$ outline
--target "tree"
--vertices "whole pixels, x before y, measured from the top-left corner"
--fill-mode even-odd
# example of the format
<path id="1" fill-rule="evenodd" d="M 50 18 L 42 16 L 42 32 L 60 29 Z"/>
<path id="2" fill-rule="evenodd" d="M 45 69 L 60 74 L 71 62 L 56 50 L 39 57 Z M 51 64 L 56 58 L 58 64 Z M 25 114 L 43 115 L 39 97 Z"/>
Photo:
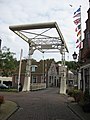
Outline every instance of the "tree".
<path id="1" fill-rule="evenodd" d="M 17 66 L 18 63 L 16 59 L 17 58 L 14 58 L 15 53 L 9 51 L 11 50 L 5 46 L 6 47 L 3 47 L 1 52 L 0 53 L 0 75 L 3 76 L 7 76 L 7 77 L 12 75 L 17 68 L 18 64 Z"/>

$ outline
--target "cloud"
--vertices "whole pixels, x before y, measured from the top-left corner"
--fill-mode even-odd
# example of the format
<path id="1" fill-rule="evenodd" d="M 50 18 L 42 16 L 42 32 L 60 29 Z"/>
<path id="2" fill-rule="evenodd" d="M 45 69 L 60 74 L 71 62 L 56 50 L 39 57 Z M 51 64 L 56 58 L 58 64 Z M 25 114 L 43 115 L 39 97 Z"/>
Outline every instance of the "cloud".
<path id="1" fill-rule="evenodd" d="M 85 22 L 87 18 L 87 11 L 89 7 L 89 5 L 88 0 L 68 0 L 36 0 L 30 1 L 32 0 L 0 0 L 0 36 L 2 39 L 2 45 L 5 46 L 10 47 L 16 54 L 18 59 L 21 47 L 22 48 L 24 49 L 24 56 L 26 55 L 26 51 L 28 55 L 28 45 L 20 38 L 11 31 L 10 32 L 9 27 L 10 25 L 23 24 L 28 24 L 44 22 L 56 21 L 58 24 L 66 42 L 69 50 L 70 50 L 70 56 L 73 56 L 72 55 L 73 51 L 77 51 L 77 49 L 75 47 L 76 43 L 75 42 L 76 37 L 75 28 L 73 21 L 73 15 L 74 11 L 76 11 L 81 4 L 82 8 L 82 30 L 83 32 L 86 26 Z M 71 6 L 68 4 L 70 4 L 74 7 L 69 7 Z M 60 59 L 59 57 L 56 59 Z M 47 56 L 49 57 L 48 54 Z M 38 60 L 38 57 L 37 58 Z M 70 58 L 72 59 L 71 57 Z"/>

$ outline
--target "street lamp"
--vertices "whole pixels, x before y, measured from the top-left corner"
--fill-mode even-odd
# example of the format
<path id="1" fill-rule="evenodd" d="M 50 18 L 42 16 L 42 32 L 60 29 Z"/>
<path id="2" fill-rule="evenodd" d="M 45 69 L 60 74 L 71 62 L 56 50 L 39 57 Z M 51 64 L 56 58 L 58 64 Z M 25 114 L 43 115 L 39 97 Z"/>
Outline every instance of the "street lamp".
<path id="1" fill-rule="evenodd" d="M 74 55 L 72 55 L 74 60 L 78 59 L 77 58 L 77 55 L 75 51 L 73 54 Z"/>

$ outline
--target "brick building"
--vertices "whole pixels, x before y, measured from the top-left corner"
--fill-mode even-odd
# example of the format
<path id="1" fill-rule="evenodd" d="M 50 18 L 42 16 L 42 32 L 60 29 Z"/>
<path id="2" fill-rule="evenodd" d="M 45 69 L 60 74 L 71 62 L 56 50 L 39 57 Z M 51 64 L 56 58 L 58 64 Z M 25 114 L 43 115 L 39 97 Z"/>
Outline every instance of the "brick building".
<path id="1" fill-rule="evenodd" d="M 86 21 L 86 28 L 84 32 L 84 34 L 83 47 L 80 51 L 80 58 L 79 58 L 81 65 L 80 69 L 81 71 L 81 82 L 80 80 L 81 85 L 82 86 L 80 86 L 83 91 L 86 91 L 84 90 L 88 89 L 90 93 L 90 7 L 88 11 L 87 10 L 88 15 L 88 19 Z"/>
<path id="2" fill-rule="evenodd" d="M 57 73 L 58 75 L 57 71 L 54 59 L 49 59 L 51 60 L 48 59 L 46 60 L 42 61 L 44 60 L 42 60 L 38 62 L 34 60 L 32 60 L 31 71 L 31 84 L 34 83 L 46 83 L 47 88 L 49 86 L 50 86 L 49 82 L 50 83 L 49 79 L 51 74 L 54 76 L 53 78 L 54 79 L 55 76 L 56 83 L 54 80 L 52 82 L 51 84 L 56 85 L 57 79 L 56 80 L 57 76 Z M 21 69 L 20 82 L 23 86 L 24 84 L 25 77 L 26 71 L 26 60 L 23 60 L 22 63 Z M 12 85 L 13 87 L 17 87 L 18 81 L 18 71 L 17 69 L 16 74 L 13 75 L 12 80 Z M 52 72 L 55 71 L 54 73 Z"/>

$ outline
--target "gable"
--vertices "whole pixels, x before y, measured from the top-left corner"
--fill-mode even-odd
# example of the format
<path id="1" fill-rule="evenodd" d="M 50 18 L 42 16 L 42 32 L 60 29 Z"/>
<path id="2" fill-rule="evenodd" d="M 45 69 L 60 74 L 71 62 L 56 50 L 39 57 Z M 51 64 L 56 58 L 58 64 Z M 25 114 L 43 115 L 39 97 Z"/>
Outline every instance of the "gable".
<path id="1" fill-rule="evenodd" d="M 56 66 L 54 62 L 54 60 L 51 64 L 51 65 L 48 71 L 49 74 L 57 74 Z"/>

